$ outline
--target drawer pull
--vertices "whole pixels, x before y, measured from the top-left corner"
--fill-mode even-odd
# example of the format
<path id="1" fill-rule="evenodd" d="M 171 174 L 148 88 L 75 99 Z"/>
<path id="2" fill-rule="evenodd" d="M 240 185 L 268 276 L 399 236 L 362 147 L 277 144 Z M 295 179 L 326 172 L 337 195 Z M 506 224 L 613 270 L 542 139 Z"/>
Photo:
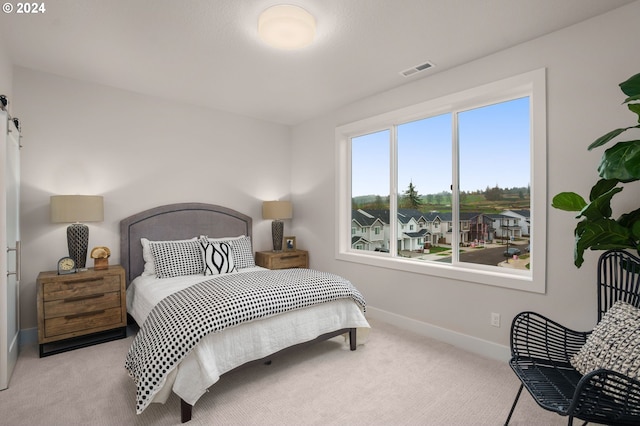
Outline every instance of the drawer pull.
<path id="1" fill-rule="evenodd" d="M 286 256 L 281 256 L 281 259 L 285 260 L 288 259 L 295 259 L 301 257 L 298 255 L 290 255 Z"/>
<path id="2" fill-rule="evenodd" d="M 101 277 L 97 277 L 93 278 L 86 278 L 71 280 L 64 281 L 64 284 L 71 284 L 80 282 L 84 283 L 87 282 L 103 281 L 103 278 Z"/>
<path id="3" fill-rule="evenodd" d="M 89 316 L 99 315 L 104 313 L 106 311 L 102 310 L 98 310 L 100 311 L 86 312 L 88 313 L 82 313 L 71 315 L 65 316 L 66 321 L 67 320 L 70 320 L 82 317 Z"/>
<path id="4" fill-rule="evenodd" d="M 64 299 L 63 300 L 64 303 L 76 302 L 77 301 L 92 299 L 104 297 L 106 295 L 103 293 L 97 293 L 99 294 L 95 294 L 83 296 L 72 297 Z"/>

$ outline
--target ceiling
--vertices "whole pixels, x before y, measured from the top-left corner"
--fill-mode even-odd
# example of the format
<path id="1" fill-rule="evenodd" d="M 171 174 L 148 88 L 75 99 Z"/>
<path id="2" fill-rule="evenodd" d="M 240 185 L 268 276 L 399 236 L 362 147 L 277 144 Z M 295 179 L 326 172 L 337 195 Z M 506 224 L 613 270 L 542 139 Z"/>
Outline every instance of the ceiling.
<path id="1" fill-rule="evenodd" d="M 281 3 L 276 0 L 57 0 L 45 2 L 46 12 L 32 15 L 0 14 L 0 43 L 4 43 L 15 65 L 185 103 L 223 110 L 271 122 L 294 125 L 360 99 L 442 71 L 576 23 L 634 1 L 630 0 L 290 0 L 283 2 L 302 6 L 316 17 L 318 34 L 313 45 L 298 51 L 283 51 L 268 47 L 257 36 L 258 14 L 269 6 Z M 428 61 L 436 66 L 407 78 L 399 72 Z"/>

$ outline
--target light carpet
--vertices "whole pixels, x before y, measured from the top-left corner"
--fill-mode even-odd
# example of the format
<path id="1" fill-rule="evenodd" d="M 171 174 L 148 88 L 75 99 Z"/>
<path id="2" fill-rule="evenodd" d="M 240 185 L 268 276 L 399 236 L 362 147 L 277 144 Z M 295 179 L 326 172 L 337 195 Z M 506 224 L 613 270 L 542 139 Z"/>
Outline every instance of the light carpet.
<path id="1" fill-rule="evenodd" d="M 371 321 L 372 329 L 368 342 L 351 353 L 341 337 L 291 351 L 274 358 L 272 365 L 254 364 L 228 373 L 195 404 L 190 425 L 503 425 L 519 384 L 506 363 L 480 357 L 447 344 L 417 335 L 384 323 Z M 23 348 L 8 389 L 0 393 L 0 425 L 180 425 L 180 400 L 173 394 L 165 404 L 153 404 L 140 415 L 135 415 L 135 385 L 123 366 L 132 337 L 39 359 L 36 345 Z M 567 419 L 539 408 L 524 391 L 511 421 L 511 425 L 565 425 Z"/>

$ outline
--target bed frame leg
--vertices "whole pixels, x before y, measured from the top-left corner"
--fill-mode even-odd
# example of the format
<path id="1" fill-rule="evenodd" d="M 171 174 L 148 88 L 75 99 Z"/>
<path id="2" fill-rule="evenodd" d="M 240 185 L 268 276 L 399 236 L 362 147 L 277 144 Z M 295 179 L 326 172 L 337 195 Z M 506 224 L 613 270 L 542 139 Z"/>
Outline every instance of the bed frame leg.
<path id="1" fill-rule="evenodd" d="M 192 417 L 192 408 L 193 406 L 189 404 L 182 399 L 181 400 L 181 422 L 184 423 L 190 421 Z"/>
<path id="2" fill-rule="evenodd" d="M 356 349 L 356 328 L 352 328 L 350 329 L 349 330 L 350 350 L 353 351 L 357 350 Z"/>

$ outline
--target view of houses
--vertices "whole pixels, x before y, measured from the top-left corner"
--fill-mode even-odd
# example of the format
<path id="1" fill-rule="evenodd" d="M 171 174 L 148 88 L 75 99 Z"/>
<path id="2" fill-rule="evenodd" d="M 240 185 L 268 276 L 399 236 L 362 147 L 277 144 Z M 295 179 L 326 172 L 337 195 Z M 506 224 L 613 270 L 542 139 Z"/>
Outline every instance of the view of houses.
<path id="1" fill-rule="evenodd" d="M 480 242 L 490 242 L 502 240 L 510 240 L 526 238 L 531 234 L 530 210 L 506 210 L 498 214 L 476 213 L 460 213 L 460 241 L 462 245 L 470 245 Z M 398 250 L 414 251 L 440 245 L 451 245 L 453 240 L 452 235 L 453 229 L 451 212 L 433 212 L 425 213 L 411 209 L 398 209 L 397 219 L 398 239 Z M 389 210 L 365 209 L 352 210 L 352 248 L 367 251 L 388 251 L 390 246 L 390 227 L 391 223 Z"/>

